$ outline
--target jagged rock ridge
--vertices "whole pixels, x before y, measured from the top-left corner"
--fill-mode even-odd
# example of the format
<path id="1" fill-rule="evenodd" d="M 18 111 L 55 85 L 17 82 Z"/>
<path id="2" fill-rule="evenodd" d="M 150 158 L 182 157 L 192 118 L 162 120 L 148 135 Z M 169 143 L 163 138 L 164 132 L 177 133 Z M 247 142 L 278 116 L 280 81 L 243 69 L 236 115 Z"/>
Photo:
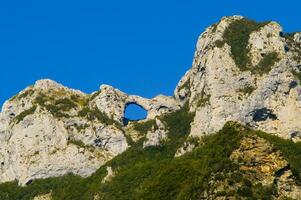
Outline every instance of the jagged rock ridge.
<path id="1" fill-rule="evenodd" d="M 9 100 L 4 104 L 0 118 L 1 123 L 0 130 L 0 160 L 1 164 L 0 169 L 0 182 L 12 181 L 16 179 L 22 184 L 28 183 L 34 179 L 55 176 L 60 176 L 69 173 L 78 174 L 82 176 L 88 176 L 92 173 L 107 161 L 126 150 L 129 145 L 124 130 L 123 120 L 125 107 L 132 102 L 145 108 L 148 112 L 147 119 L 152 119 L 161 114 L 179 109 L 180 107 L 172 97 L 158 96 L 151 100 L 137 96 L 128 95 L 108 85 L 103 85 L 98 92 L 88 95 L 76 90 L 69 89 L 51 80 L 41 80 L 36 82 L 34 86 L 30 86 L 16 96 Z M 155 135 L 161 134 L 157 131 Z"/>
<path id="2" fill-rule="evenodd" d="M 284 34 L 280 25 L 275 22 L 258 23 L 238 16 L 224 18 L 219 22 L 206 29 L 199 38 L 192 67 L 185 75 L 176 87 L 174 97 L 159 96 L 149 99 L 134 95 L 129 95 L 108 85 L 101 85 L 100 90 L 89 95 L 65 87 L 51 80 L 40 80 L 5 103 L 0 114 L 0 182 L 17 180 L 22 186 L 36 179 L 60 176 L 71 173 L 86 177 L 90 175 L 107 162 L 143 140 L 143 148 L 154 146 L 163 146 L 172 139 L 168 125 L 164 116 L 181 110 L 187 106 L 190 112 L 194 113 L 189 136 L 173 155 L 179 157 L 200 145 L 203 137 L 218 132 L 229 121 L 236 121 L 251 128 L 264 131 L 295 142 L 301 139 L 301 109 L 300 104 L 301 86 L 301 33 Z M 266 185 L 276 184 L 278 193 L 273 197 L 278 198 L 286 197 L 297 198 L 301 190 L 292 173 L 289 165 L 278 149 L 275 153 L 273 145 L 259 137 L 249 136 L 241 140 L 240 146 L 231 153 L 230 160 L 239 166 L 245 179 L 253 179 L 256 183 Z M 215 172 L 210 183 L 212 190 L 206 190 L 201 196 L 207 199 L 223 198 L 222 192 L 232 193 L 237 188 L 228 186 L 228 180 L 219 181 Z M 131 122 L 125 126 L 124 110 L 128 104 L 137 104 L 148 111 L 147 119 L 141 122 Z M 107 183 L 117 174 L 107 165 L 107 175 L 100 182 Z M 255 176 L 249 176 L 250 171 L 257 171 Z M 276 176 L 274 174 L 284 169 L 283 174 Z M 255 165 L 249 157 L 258 159 Z M 50 199 L 49 193 L 45 197 Z M 271 156 L 275 161 L 270 161 Z M 243 184 L 237 183 L 239 187 Z"/>

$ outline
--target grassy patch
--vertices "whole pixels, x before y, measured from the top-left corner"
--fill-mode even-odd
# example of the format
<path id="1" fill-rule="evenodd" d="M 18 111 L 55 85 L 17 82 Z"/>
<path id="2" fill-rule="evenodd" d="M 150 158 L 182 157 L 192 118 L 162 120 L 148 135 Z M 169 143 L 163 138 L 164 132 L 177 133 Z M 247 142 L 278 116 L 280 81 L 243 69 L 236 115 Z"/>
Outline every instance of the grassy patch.
<path id="1" fill-rule="evenodd" d="M 72 139 L 68 141 L 68 144 L 72 144 L 78 146 L 78 147 L 92 150 L 96 148 L 95 147 L 91 145 L 87 145 L 83 142 L 79 140 Z"/>
<path id="2" fill-rule="evenodd" d="M 189 90 L 190 88 L 190 79 L 187 80 L 179 87 L 178 91 L 181 91 L 182 89 Z"/>
<path id="3" fill-rule="evenodd" d="M 215 45 L 220 48 L 226 43 L 231 46 L 231 55 L 239 69 L 243 71 L 249 70 L 253 73 L 260 74 L 268 73 L 273 65 L 279 60 L 278 53 L 274 52 L 269 53 L 264 56 L 257 66 L 252 66 L 249 56 L 250 49 L 248 47 L 250 35 L 252 32 L 257 31 L 262 27 L 270 22 L 266 22 L 258 23 L 254 21 L 243 18 L 244 19 L 237 20 L 231 23 L 226 29 L 223 36 L 224 40 L 222 41 L 220 40 L 216 41 Z"/>
<path id="4" fill-rule="evenodd" d="M 156 124 L 156 120 L 154 119 L 150 119 L 152 120 L 148 120 L 143 122 L 133 122 L 133 128 L 136 132 L 137 131 L 143 135 L 146 135 L 148 131 L 150 131 L 154 126 L 154 129 L 158 129 L 157 125 Z"/>
<path id="5" fill-rule="evenodd" d="M 63 111 L 68 111 L 72 108 L 75 108 L 76 106 L 71 100 L 67 99 L 67 98 L 55 100 L 55 98 L 51 96 L 45 96 L 47 95 L 40 93 L 36 98 L 34 102 L 35 103 L 42 107 L 42 108 L 47 110 L 49 112 L 55 117 L 59 118 L 64 117 L 69 117 L 69 115 Z"/>
<path id="6" fill-rule="evenodd" d="M 204 88 L 204 86 L 200 94 L 196 97 L 197 102 L 196 106 L 197 104 L 197 107 L 203 107 L 209 104 L 210 103 L 210 99 L 211 95 L 210 94 L 208 95 L 205 93 Z"/>
<path id="7" fill-rule="evenodd" d="M 210 100 L 210 95 L 206 95 L 198 99 L 197 103 L 197 107 L 203 107 L 208 104 L 209 104 Z"/>
<path id="8" fill-rule="evenodd" d="M 78 130 L 76 131 L 81 132 L 83 130 L 84 130 L 90 126 L 87 124 L 74 124 L 74 127 Z"/>
<path id="9" fill-rule="evenodd" d="M 75 95 L 71 95 L 70 99 L 74 102 L 81 106 L 82 107 L 84 107 L 88 105 L 89 99 L 89 98 L 85 96 Z"/>
<path id="10" fill-rule="evenodd" d="M 77 107 L 77 104 L 73 101 L 72 101 L 68 98 L 62 98 L 64 99 L 59 99 L 55 101 L 54 105 L 57 107 L 59 108 L 57 109 L 64 111 L 68 111 L 72 109 Z"/>
<path id="11" fill-rule="evenodd" d="M 252 68 L 251 71 L 253 73 L 259 74 L 263 74 L 267 73 L 271 70 L 273 65 L 280 60 L 278 54 L 276 52 L 272 52 L 263 56 L 262 60 L 259 62 L 257 66 Z"/>
<path id="12" fill-rule="evenodd" d="M 101 92 L 101 90 L 100 90 L 96 92 L 95 92 L 90 96 L 89 101 L 91 101 L 97 97 Z"/>
<path id="13" fill-rule="evenodd" d="M 291 71 L 295 78 L 300 82 L 301 80 L 301 72 L 298 72 L 294 70 Z"/>
<path id="14" fill-rule="evenodd" d="M 215 46 L 219 48 L 222 48 L 224 46 L 225 42 L 224 40 L 219 40 L 215 41 Z"/>
<path id="15" fill-rule="evenodd" d="M 31 88 L 28 89 L 19 95 L 18 96 L 19 101 L 20 99 L 25 98 L 28 96 L 32 95 L 34 92 L 35 91 Z"/>
<path id="16" fill-rule="evenodd" d="M 112 125 L 114 124 L 119 127 L 120 125 L 121 124 L 112 119 L 108 117 L 105 113 L 101 112 L 98 108 L 94 107 L 96 108 L 91 109 L 88 107 L 84 107 L 83 109 L 78 112 L 78 116 L 87 118 L 88 120 L 92 121 L 96 120 L 100 121 L 105 124 L 108 125 Z"/>
<path id="17" fill-rule="evenodd" d="M 243 71 L 248 70 L 248 66 L 250 63 L 249 56 L 248 58 L 249 49 L 247 48 L 249 40 L 250 34 L 255 31 L 259 30 L 262 27 L 269 23 L 269 22 L 258 23 L 254 21 L 243 18 L 244 19 L 236 20 L 230 24 L 227 28 L 224 33 L 224 38 L 225 42 L 231 46 L 231 50 L 232 56 L 237 66 Z"/>
<path id="18" fill-rule="evenodd" d="M 30 108 L 22 112 L 14 118 L 14 119 L 17 124 L 22 121 L 25 117 L 34 113 L 37 107 L 35 105 Z"/>
<path id="19" fill-rule="evenodd" d="M 247 85 L 242 88 L 238 90 L 240 91 L 237 92 L 240 92 L 246 95 L 250 95 L 256 88 L 251 85 Z"/>

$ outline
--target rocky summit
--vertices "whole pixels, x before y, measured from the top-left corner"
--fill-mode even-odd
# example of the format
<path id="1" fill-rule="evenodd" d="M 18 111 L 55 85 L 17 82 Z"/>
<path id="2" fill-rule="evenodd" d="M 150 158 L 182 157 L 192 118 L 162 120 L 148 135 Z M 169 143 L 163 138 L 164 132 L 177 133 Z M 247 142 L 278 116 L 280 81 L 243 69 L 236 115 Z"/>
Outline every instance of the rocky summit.
<path id="1" fill-rule="evenodd" d="M 31 199 L 38 200 L 78 200 L 120 200 L 147 199 L 152 200 L 197 199 L 301 199 L 301 33 L 284 33 L 279 23 L 271 21 L 256 22 L 240 16 L 223 17 L 219 22 L 207 28 L 199 37 L 191 69 L 183 77 L 178 84 L 172 97 L 160 95 L 152 99 L 127 94 L 109 85 L 102 85 L 99 90 L 89 95 L 67 87 L 48 79 L 38 81 L 4 103 L 0 116 L 0 199 L 7 200 Z M 130 121 L 125 118 L 125 109 L 131 104 L 135 104 L 147 110 L 147 118 L 139 121 Z"/>

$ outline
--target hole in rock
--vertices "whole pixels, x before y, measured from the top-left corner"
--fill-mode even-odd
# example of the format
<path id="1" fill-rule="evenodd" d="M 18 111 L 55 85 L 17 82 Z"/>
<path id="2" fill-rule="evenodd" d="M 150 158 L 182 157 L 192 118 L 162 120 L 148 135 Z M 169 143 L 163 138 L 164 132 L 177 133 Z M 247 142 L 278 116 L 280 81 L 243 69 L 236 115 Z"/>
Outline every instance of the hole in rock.
<path id="1" fill-rule="evenodd" d="M 27 181 L 25 185 L 29 185 L 30 184 L 34 181 L 30 179 L 30 180 Z"/>
<path id="2" fill-rule="evenodd" d="M 127 125 L 129 121 L 137 121 L 141 120 L 146 119 L 147 115 L 147 111 L 141 106 L 135 103 L 130 103 L 126 105 L 124 113 L 124 124 Z"/>
<path id="3" fill-rule="evenodd" d="M 264 121 L 268 119 L 276 120 L 277 118 L 277 117 L 272 111 L 272 110 L 265 108 L 260 108 L 262 109 L 258 109 L 253 112 L 253 120 L 256 122 Z"/>

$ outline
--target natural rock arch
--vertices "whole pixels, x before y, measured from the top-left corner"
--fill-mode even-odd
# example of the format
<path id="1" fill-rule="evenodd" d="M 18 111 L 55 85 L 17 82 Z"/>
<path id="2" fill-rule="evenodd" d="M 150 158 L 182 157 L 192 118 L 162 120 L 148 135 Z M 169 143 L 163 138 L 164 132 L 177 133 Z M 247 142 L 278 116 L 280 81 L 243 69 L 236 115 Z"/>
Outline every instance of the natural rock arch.
<path id="1" fill-rule="evenodd" d="M 127 125 L 129 121 L 138 121 L 146 119 L 148 115 L 148 110 L 143 106 L 136 102 L 129 102 L 124 105 L 123 120 L 124 125 Z M 132 117 L 127 115 L 127 110 L 128 110 L 130 106 L 134 106 L 140 108 L 141 111 L 138 112 L 145 112 L 145 116 L 140 118 L 132 118 Z"/>

